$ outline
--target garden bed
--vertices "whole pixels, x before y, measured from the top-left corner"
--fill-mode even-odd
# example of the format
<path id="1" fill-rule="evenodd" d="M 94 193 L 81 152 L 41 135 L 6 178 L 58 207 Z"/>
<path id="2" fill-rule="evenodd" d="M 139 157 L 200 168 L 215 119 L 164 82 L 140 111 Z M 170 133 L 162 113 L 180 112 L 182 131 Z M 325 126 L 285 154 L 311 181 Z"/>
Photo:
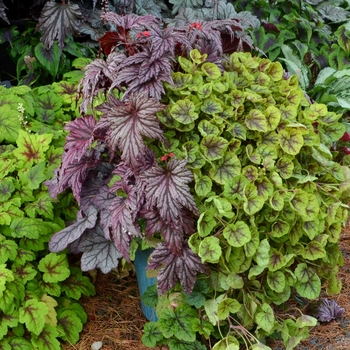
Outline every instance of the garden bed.
<path id="1" fill-rule="evenodd" d="M 142 350 L 149 349 L 142 344 L 141 339 L 144 325 L 147 320 L 142 314 L 138 292 L 136 277 L 131 275 L 121 279 L 114 273 L 104 274 L 98 272 L 95 283 L 96 297 L 82 297 L 81 301 L 88 315 L 88 321 L 85 325 L 79 343 L 73 346 L 68 344 L 64 346 L 64 350 L 88 350 L 94 342 L 103 341 L 102 350 Z M 333 297 L 345 310 L 343 317 L 339 320 L 320 325 L 311 330 L 310 338 L 298 345 L 297 350 L 329 350 L 343 350 L 350 348 L 350 229 L 350 225 L 343 231 L 340 243 L 340 248 L 344 257 L 344 265 L 340 270 L 339 275 L 344 285 L 341 294 Z M 282 343 L 276 342 L 270 345 L 275 350 L 284 350 Z M 169 349 L 164 346 L 155 349 L 164 350 Z"/>

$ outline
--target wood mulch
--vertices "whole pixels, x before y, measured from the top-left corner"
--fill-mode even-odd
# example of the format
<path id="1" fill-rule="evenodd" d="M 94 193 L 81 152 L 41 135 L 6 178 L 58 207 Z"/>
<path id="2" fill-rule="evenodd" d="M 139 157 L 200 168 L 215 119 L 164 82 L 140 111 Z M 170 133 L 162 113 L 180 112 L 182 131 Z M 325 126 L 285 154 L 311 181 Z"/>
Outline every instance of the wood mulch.
<path id="1" fill-rule="evenodd" d="M 121 279 L 115 274 L 111 273 L 106 275 L 98 273 L 95 283 L 96 295 L 92 297 L 84 297 L 80 300 L 88 316 L 88 321 L 84 326 L 79 343 L 73 345 L 67 344 L 63 345 L 64 350 L 89 350 L 94 342 L 100 341 L 104 343 L 101 350 L 144 350 L 149 349 L 142 344 L 141 340 L 144 325 L 147 321 L 142 313 L 140 305 L 137 284 L 135 276 L 128 276 Z M 350 350 L 350 225 L 343 230 L 340 242 L 340 248 L 344 257 L 344 265 L 340 270 L 339 276 L 342 281 L 343 287 L 340 295 L 332 296 L 338 304 L 346 310 L 341 319 L 325 324 L 318 325 L 311 330 L 309 338 L 301 343 L 296 350 Z M 281 350 L 285 349 L 282 343 L 277 341 L 269 345 L 275 350 Z M 154 348 L 158 350 L 164 350 L 169 349 L 165 346 Z"/>

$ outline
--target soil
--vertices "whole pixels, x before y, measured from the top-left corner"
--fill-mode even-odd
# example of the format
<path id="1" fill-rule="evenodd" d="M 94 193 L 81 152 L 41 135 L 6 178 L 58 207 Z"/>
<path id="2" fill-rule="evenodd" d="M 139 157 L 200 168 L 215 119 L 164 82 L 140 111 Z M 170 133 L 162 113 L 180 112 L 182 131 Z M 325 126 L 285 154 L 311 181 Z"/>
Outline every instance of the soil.
<path id="1" fill-rule="evenodd" d="M 80 300 L 88 315 L 88 321 L 84 326 L 79 343 L 74 345 L 64 344 L 64 350 L 89 350 L 94 342 L 102 341 L 103 345 L 101 350 L 144 350 L 149 349 L 142 344 L 141 339 L 144 325 L 147 321 L 141 312 L 137 283 L 135 276 L 128 276 L 120 279 L 116 274 L 110 273 L 106 275 L 98 273 L 95 281 L 96 295 L 92 297 L 84 298 Z M 299 345 L 295 350 L 350 350 L 350 224 L 343 231 L 339 245 L 344 257 L 344 265 L 340 270 L 339 276 L 342 280 L 343 288 L 339 295 L 331 296 L 341 307 L 345 308 L 345 312 L 341 318 L 324 324 L 319 324 L 310 331 L 310 337 Z M 275 350 L 284 350 L 285 348 L 282 342 L 276 341 L 268 345 Z M 158 350 L 165 350 L 169 348 L 165 346 L 154 348 Z M 326 296 L 324 291 L 322 296 Z"/>

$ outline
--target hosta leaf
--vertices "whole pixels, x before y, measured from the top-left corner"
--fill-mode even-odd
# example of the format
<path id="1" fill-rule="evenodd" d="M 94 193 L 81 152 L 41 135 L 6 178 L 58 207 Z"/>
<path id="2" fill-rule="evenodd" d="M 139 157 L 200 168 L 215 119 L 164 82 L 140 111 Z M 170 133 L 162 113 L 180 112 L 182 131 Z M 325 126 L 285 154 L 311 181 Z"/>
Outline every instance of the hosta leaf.
<path id="1" fill-rule="evenodd" d="M 47 2 L 41 12 L 38 24 L 37 25 L 36 30 L 42 30 L 43 34 L 41 40 L 49 50 L 57 37 L 61 50 L 64 46 L 67 33 L 68 34 L 78 34 L 80 21 L 83 17 L 79 7 L 77 4 L 69 4 L 63 3 Z"/>
<path id="2" fill-rule="evenodd" d="M 223 234 L 229 244 L 234 247 L 240 247 L 244 245 L 250 241 L 251 239 L 251 233 L 249 227 L 245 222 L 241 221 L 238 221 L 233 224 L 228 224 L 224 229 Z"/>
<path id="3" fill-rule="evenodd" d="M 63 311 L 58 313 L 57 322 L 58 320 L 58 329 L 63 331 L 64 335 L 62 338 L 72 344 L 76 344 L 77 343 L 79 339 L 79 335 L 83 328 L 83 325 L 81 320 L 73 310 L 65 310 Z"/>
<path id="4" fill-rule="evenodd" d="M 213 135 L 204 136 L 200 144 L 200 148 L 202 151 L 204 156 L 210 161 L 217 160 L 223 158 L 225 152 L 229 144 L 229 143 L 225 138 Z"/>
<path id="5" fill-rule="evenodd" d="M 60 343 L 57 338 L 59 334 L 58 330 L 54 327 L 47 324 L 45 326 L 39 335 L 32 335 L 32 343 L 40 350 L 60 350 L 61 348 Z"/>
<path id="6" fill-rule="evenodd" d="M 241 304 L 236 300 L 231 298 L 226 298 L 220 302 L 218 306 L 218 318 L 221 320 L 223 320 L 227 318 L 230 314 L 230 313 L 233 314 L 237 313 L 240 309 L 241 308 Z"/>
<path id="7" fill-rule="evenodd" d="M 71 225 L 61 231 L 60 231 L 53 235 L 50 241 L 49 245 L 49 249 L 53 252 L 58 252 L 63 250 L 71 243 L 79 238 L 84 232 L 87 229 L 94 227 L 97 219 L 97 210 L 95 206 L 90 206 L 86 213 L 79 212 L 77 217 L 77 221 Z"/>
<path id="8" fill-rule="evenodd" d="M 285 275 L 281 271 L 277 271 L 273 272 L 269 271 L 267 277 L 267 283 L 269 287 L 273 290 L 278 293 L 280 293 L 285 289 L 286 281 Z"/>
<path id="9" fill-rule="evenodd" d="M 255 320 L 258 326 L 267 332 L 271 332 L 274 326 L 275 320 L 274 314 L 273 310 L 269 304 L 264 303 L 261 307 L 259 312 L 255 315 Z"/>
<path id="10" fill-rule="evenodd" d="M 253 130 L 261 132 L 267 132 L 268 130 L 267 120 L 265 115 L 260 111 L 256 109 L 252 109 L 248 114 L 246 117 L 245 123 L 247 127 L 249 130 Z"/>
<path id="11" fill-rule="evenodd" d="M 181 305 L 174 310 L 170 309 L 165 309 L 160 316 L 158 322 L 159 327 L 165 337 L 168 338 L 174 336 L 181 340 L 193 342 L 195 339 L 196 333 L 192 330 L 192 326 L 193 320 L 198 318 L 196 311 L 190 307 L 186 305 Z"/>
<path id="12" fill-rule="evenodd" d="M 4 241 L 0 241 L 0 264 L 4 264 L 7 260 L 10 260 L 14 261 L 17 255 L 17 253 L 18 245 L 12 240 L 2 240 Z"/>
<path id="13" fill-rule="evenodd" d="M 231 152 L 225 152 L 223 157 L 217 161 L 213 163 L 214 167 L 210 171 L 210 175 L 212 179 L 218 183 L 223 185 L 226 183 L 230 183 L 235 177 L 241 173 L 241 165 L 240 161 L 235 153 Z"/>
<path id="14" fill-rule="evenodd" d="M 219 260 L 221 256 L 222 252 L 220 245 L 219 239 L 217 237 L 211 236 L 210 237 L 206 237 L 201 243 L 200 242 L 198 255 L 201 257 L 203 262 L 217 263 Z"/>
<path id="15" fill-rule="evenodd" d="M 279 131 L 280 139 L 280 145 L 283 150 L 288 154 L 293 155 L 297 155 L 300 151 L 302 147 L 304 144 L 304 140 L 301 132 L 297 130 L 291 129 L 283 129 Z"/>
<path id="16" fill-rule="evenodd" d="M 302 297 L 310 299 L 315 299 L 319 297 L 321 290 L 321 282 L 319 277 L 314 273 L 315 274 L 311 274 L 305 282 L 298 281 L 295 286 L 296 290 L 299 294 Z"/>
<path id="17" fill-rule="evenodd" d="M 93 270 L 97 268 L 101 269 L 102 272 L 106 274 L 118 266 L 119 259 L 122 258 L 122 254 L 118 251 L 113 240 L 106 239 L 103 232 L 101 227 L 98 224 L 94 229 L 90 229 L 82 242 L 80 243 L 78 248 L 80 252 L 83 252 L 81 259 L 81 267 L 82 271 L 86 271 Z"/>
<path id="18" fill-rule="evenodd" d="M 311 261 L 314 260 L 320 259 L 326 256 L 326 251 L 323 246 L 319 242 L 315 241 L 311 241 L 311 242 L 307 244 L 307 246 L 302 249 L 300 253 L 304 259 L 311 260 Z"/>
<path id="19" fill-rule="evenodd" d="M 28 299 L 23 306 L 19 308 L 19 320 L 21 323 L 25 323 L 27 329 L 35 335 L 39 335 L 42 331 L 44 327 L 45 323 L 45 317 L 48 312 L 48 308 L 46 304 L 42 302 L 35 299 Z"/>
<path id="20" fill-rule="evenodd" d="M 70 274 L 69 266 L 66 254 L 48 253 L 45 257 L 41 259 L 39 263 L 38 268 L 43 274 L 43 281 L 50 283 L 57 283 L 66 279 Z"/>
<path id="21" fill-rule="evenodd" d="M 195 105 L 192 101 L 188 99 L 183 99 L 185 100 L 178 100 L 174 106 L 170 108 L 170 113 L 173 118 L 180 123 L 185 124 L 189 124 L 198 119 L 198 115 L 195 110 L 196 110 L 196 106 Z"/>

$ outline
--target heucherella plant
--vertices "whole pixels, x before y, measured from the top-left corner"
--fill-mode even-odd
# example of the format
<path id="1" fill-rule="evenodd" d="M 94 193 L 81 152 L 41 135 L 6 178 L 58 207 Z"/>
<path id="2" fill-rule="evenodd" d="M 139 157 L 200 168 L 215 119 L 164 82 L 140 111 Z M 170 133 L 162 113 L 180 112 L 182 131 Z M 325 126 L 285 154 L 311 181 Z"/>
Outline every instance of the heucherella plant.
<path id="1" fill-rule="evenodd" d="M 0 142 L 0 349 L 28 349 L 57 350 L 61 349 L 60 340 L 76 343 L 87 317 L 81 305 L 76 302 L 83 295 L 94 295 L 94 289 L 88 278 L 82 275 L 81 270 L 69 265 L 66 253 L 49 253 L 47 245 L 53 233 L 65 227 L 65 220 L 71 220 L 74 215 L 74 201 L 70 194 L 61 195 L 59 207 L 54 202 L 42 182 L 52 177 L 53 170 L 58 166 L 62 152 L 60 145 L 62 134 L 55 127 L 58 121 L 62 123 L 62 114 L 57 113 L 48 125 L 41 122 L 38 99 L 48 101 L 36 91 L 24 86 L 7 89 L 0 87 L 0 134 L 2 138 Z M 61 102 L 62 108 L 71 109 L 63 101 L 65 94 L 55 99 Z M 51 87 L 46 87 L 47 98 L 50 99 Z M 59 86 L 62 92 L 66 82 Z M 51 109 L 47 107 L 46 112 L 50 115 Z M 38 119 L 34 123 L 33 116 Z M 65 117 L 70 119 L 68 112 Z"/>

